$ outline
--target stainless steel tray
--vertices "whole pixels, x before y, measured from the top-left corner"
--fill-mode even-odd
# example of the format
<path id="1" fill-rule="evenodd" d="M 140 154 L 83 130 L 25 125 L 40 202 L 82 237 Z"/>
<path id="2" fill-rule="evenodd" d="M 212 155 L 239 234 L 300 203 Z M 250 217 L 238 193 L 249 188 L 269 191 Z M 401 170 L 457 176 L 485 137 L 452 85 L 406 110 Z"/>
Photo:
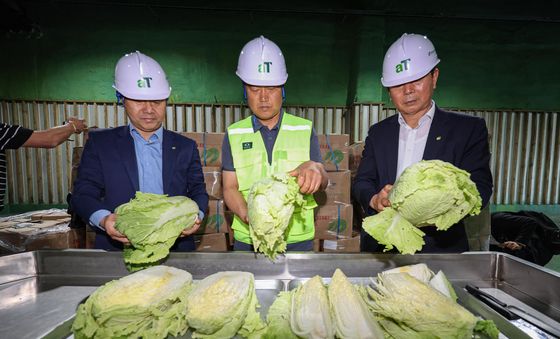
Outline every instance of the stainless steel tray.
<path id="1" fill-rule="evenodd" d="M 507 254 L 491 252 L 472 252 L 461 254 L 424 254 L 412 255 L 372 254 L 299 254 L 291 253 L 280 257 L 274 262 L 252 253 L 229 252 L 225 253 L 172 253 L 165 264 L 189 271 L 196 281 L 216 272 L 230 270 L 248 271 L 255 275 L 258 299 L 261 305 L 260 312 L 264 320 L 268 309 L 278 291 L 287 289 L 296 281 L 318 275 L 329 279 L 338 267 L 353 281 L 362 281 L 384 270 L 408 264 L 425 263 L 434 271 L 443 270 L 459 292 L 460 302 L 475 314 L 494 320 L 502 332 L 509 337 L 524 337 L 522 333 L 504 318 L 462 290 L 463 286 L 468 283 L 489 290 L 497 290 L 553 320 L 555 327 L 560 321 L 560 274 L 518 259 Z M 42 250 L 0 257 L 0 332 L 15 338 L 36 338 L 45 336 L 73 317 L 77 306 L 96 288 L 104 283 L 127 274 L 120 252 L 108 252 L 93 250 Z"/>

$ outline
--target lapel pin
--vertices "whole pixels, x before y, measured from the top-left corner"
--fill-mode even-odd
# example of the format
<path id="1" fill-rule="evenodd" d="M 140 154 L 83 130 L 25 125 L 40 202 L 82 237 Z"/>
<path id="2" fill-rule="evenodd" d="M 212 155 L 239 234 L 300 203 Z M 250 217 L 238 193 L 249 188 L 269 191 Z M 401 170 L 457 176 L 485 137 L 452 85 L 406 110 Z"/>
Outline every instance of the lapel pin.
<path id="1" fill-rule="evenodd" d="M 441 136 L 437 136 L 436 139 L 436 141 L 439 141 L 443 138 Z"/>
<path id="2" fill-rule="evenodd" d="M 172 146 L 172 150 L 175 150 L 177 148 L 174 146 Z"/>

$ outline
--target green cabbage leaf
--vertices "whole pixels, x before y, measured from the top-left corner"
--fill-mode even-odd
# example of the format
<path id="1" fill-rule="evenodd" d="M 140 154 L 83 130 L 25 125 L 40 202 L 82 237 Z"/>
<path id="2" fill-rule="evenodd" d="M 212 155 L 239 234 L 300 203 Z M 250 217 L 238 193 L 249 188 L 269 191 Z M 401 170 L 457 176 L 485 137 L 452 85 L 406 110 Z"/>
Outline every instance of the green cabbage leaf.
<path id="1" fill-rule="evenodd" d="M 261 252 L 271 259 L 275 259 L 278 253 L 282 253 L 286 251 L 287 244 L 286 242 L 287 228 L 289 224 L 296 206 L 302 206 L 304 202 L 303 196 L 299 191 L 300 189 L 295 178 L 285 173 L 278 173 L 254 183 L 249 192 L 247 199 L 250 235 L 255 251 Z"/>
<path id="2" fill-rule="evenodd" d="M 111 281 L 100 287 L 82 304 L 78 308 L 72 328 L 75 338 L 79 339 L 90 338 L 126 338 L 130 337 L 143 338 L 164 338 L 169 335 L 176 336 L 184 335 L 188 329 L 185 311 L 187 295 L 192 287 L 192 277 L 190 273 L 176 268 L 161 265 L 152 267 L 129 275 L 117 280 Z"/>
<path id="3" fill-rule="evenodd" d="M 123 253 L 125 263 L 130 271 L 135 271 L 158 264 L 163 259 L 168 256 L 170 248 L 175 242 L 183 230 L 193 226 L 199 211 L 198 205 L 188 197 L 180 196 L 169 197 L 166 195 L 137 192 L 135 198 L 129 202 L 118 207 L 115 211 L 117 217 L 115 228 L 129 239 L 131 245 L 125 245 Z"/>
<path id="4" fill-rule="evenodd" d="M 463 338 L 468 339 L 472 338 L 474 332 L 482 332 L 491 338 L 497 338 L 498 331 L 492 321 L 480 320 L 449 297 L 443 294 L 426 283 L 419 280 L 407 273 L 382 273 L 378 275 L 376 289 L 367 287 L 367 298 L 364 299 L 373 313 L 378 317 L 380 324 L 390 337 L 399 338 Z"/>
<path id="5" fill-rule="evenodd" d="M 398 251 L 404 254 L 412 254 L 420 250 L 424 244 L 423 236 L 426 234 L 417 228 L 429 225 L 435 225 L 439 231 L 444 231 L 468 215 L 476 215 L 480 213 L 482 201 L 475 184 L 470 178 L 470 174 L 449 163 L 438 160 L 419 161 L 405 169 L 394 185 L 389 194 L 391 206 L 378 213 L 363 220 L 363 229 L 389 250 L 396 246 Z"/>
<path id="6" fill-rule="evenodd" d="M 334 274 L 328 287 L 328 295 L 334 317 L 336 336 L 338 338 L 369 338 L 373 339 L 380 338 L 384 338 L 384 333 L 380 326 L 369 310 L 358 288 L 351 283 L 340 269 L 336 269 Z"/>
<path id="7" fill-rule="evenodd" d="M 248 272 L 226 271 L 213 274 L 198 282 L 189 295 L 187 302 L 187 320 L 190 327 L 194 329 L 193 338 L 230 338 L 238 334 L 244 337 L 257 337 L 264 331 L 265 325 L 256 309 L 259 305 L 256 294 L 253 274 Z"/>

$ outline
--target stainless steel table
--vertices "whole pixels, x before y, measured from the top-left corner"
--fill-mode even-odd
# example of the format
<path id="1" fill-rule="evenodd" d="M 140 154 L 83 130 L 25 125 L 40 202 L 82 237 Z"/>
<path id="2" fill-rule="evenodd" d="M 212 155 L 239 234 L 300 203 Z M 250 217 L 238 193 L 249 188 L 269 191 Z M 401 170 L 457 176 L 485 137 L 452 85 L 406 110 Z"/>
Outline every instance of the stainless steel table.
<path id="1" fill-rule="evenodd" d="M 434 271 L 442 270 L 455 286 L 459 296 L 459 301 L 472 312 L 484 318 L 494 320 L 502 333 L 511 338 L 527 337 L 504 318 L 463 290 L 465 284 L 473 284 L 513 304 L 517 303 L 536 316 L 545 319 L 553 328 L 560 328 L 560 274 L 503 253 L 487 252 L 472 252 L 461 254 L 429 254 L 407 255 L 377 254 L 300 254 L 290 253 L 272 262 L 262 256 L 251 253 L 228 252 L 224 253 L 172 253 L 164 264 L 189 271 L 195 279 L 201 279 L 215 272 L 231 270 L 248 271 L 255 274 L 257 293 L 261 306 L 260 312 L 263 319 L 276 294 L 293 286 L 293 282 L 317 275 L 330 279 L 336 268 L 341 268 L 350 279 L 357 282 L 364 281 L 384 270 L 400 266 L 424 262 Z M 61 324 L 69 325 L 78 305 L 101 284 L 128 274 L 120 252 L 108 252 L 92 250 L 43 250 L 0 257 L 0 333 L 6 338 L 66 337 Z"/>

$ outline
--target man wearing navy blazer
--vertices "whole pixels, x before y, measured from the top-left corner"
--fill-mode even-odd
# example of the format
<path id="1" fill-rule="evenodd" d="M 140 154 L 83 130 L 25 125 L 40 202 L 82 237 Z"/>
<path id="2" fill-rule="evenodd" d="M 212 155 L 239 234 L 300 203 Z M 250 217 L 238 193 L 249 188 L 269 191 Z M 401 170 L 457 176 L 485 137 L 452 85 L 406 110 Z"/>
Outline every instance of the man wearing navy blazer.
<path id="1" fill-rule="evenodd" d="M 368 215 L 375 214 L 390 205 L 388 194 L 396 180 L 407 167 L 421 160 L 440 159 L 469 172 L 481 195 L 483 207 L 488 204 L 492 191 L 492 176 L 489 166 L 490 155 L 488 141 L 488 133 L 484 119 L 442 110 L 436 106 L 432 98 L 437 82 L 439 70 L 436 66 L 439 62 L 434 46 L 427 37 L 415 34 L 403 34 L 389 49 L 384 58 L 382 84 L 388 89 L 391 99 L 398 111 L 396 115 L 387 118 L 371 127 L 367 136 L 361 162 L 353 184 L 353 195 Z M 425 244 L 420 252 L 427 253 L 444 253 L 468 251 L 468 241 L 463 223 L 461 222 L 446 231 L 437 231 L 434 225 L 423 227 Z M 380 252 L 384 249 L 373 238 L 362 229 L 362 251 Z"/>
<path id="2" fill-rule="evenodd" d="M 117 92 L 117 97 L 122 100 L 130 122 L 128 125 L 110 129 L 91 131 L 83 152 L 72 194 L 71 205 L 75 212 L 83 219 L 88 221 L 96 231 L 95 247 L 107 250 L 120 250 L 129 240 L 114 227 L 117 216 L 113 213 L 116 207 L 130 201 L 138 191 L 175 196 L 187 196 L 196 202 L 200 211 L 194 227 L 184 231 L 171 250 L 188 251 L 195 249 L 192 233 L 197 231 L 208 205 L 208 197 L 196 144 L 193 140 L 164 129 L 162 125 L 165 118 L 167 100 L 171 90 L 162 67 L 153 59 L 139 52 L 135 52 L 123 56 L 116 65 L 114 87 Z"/>

